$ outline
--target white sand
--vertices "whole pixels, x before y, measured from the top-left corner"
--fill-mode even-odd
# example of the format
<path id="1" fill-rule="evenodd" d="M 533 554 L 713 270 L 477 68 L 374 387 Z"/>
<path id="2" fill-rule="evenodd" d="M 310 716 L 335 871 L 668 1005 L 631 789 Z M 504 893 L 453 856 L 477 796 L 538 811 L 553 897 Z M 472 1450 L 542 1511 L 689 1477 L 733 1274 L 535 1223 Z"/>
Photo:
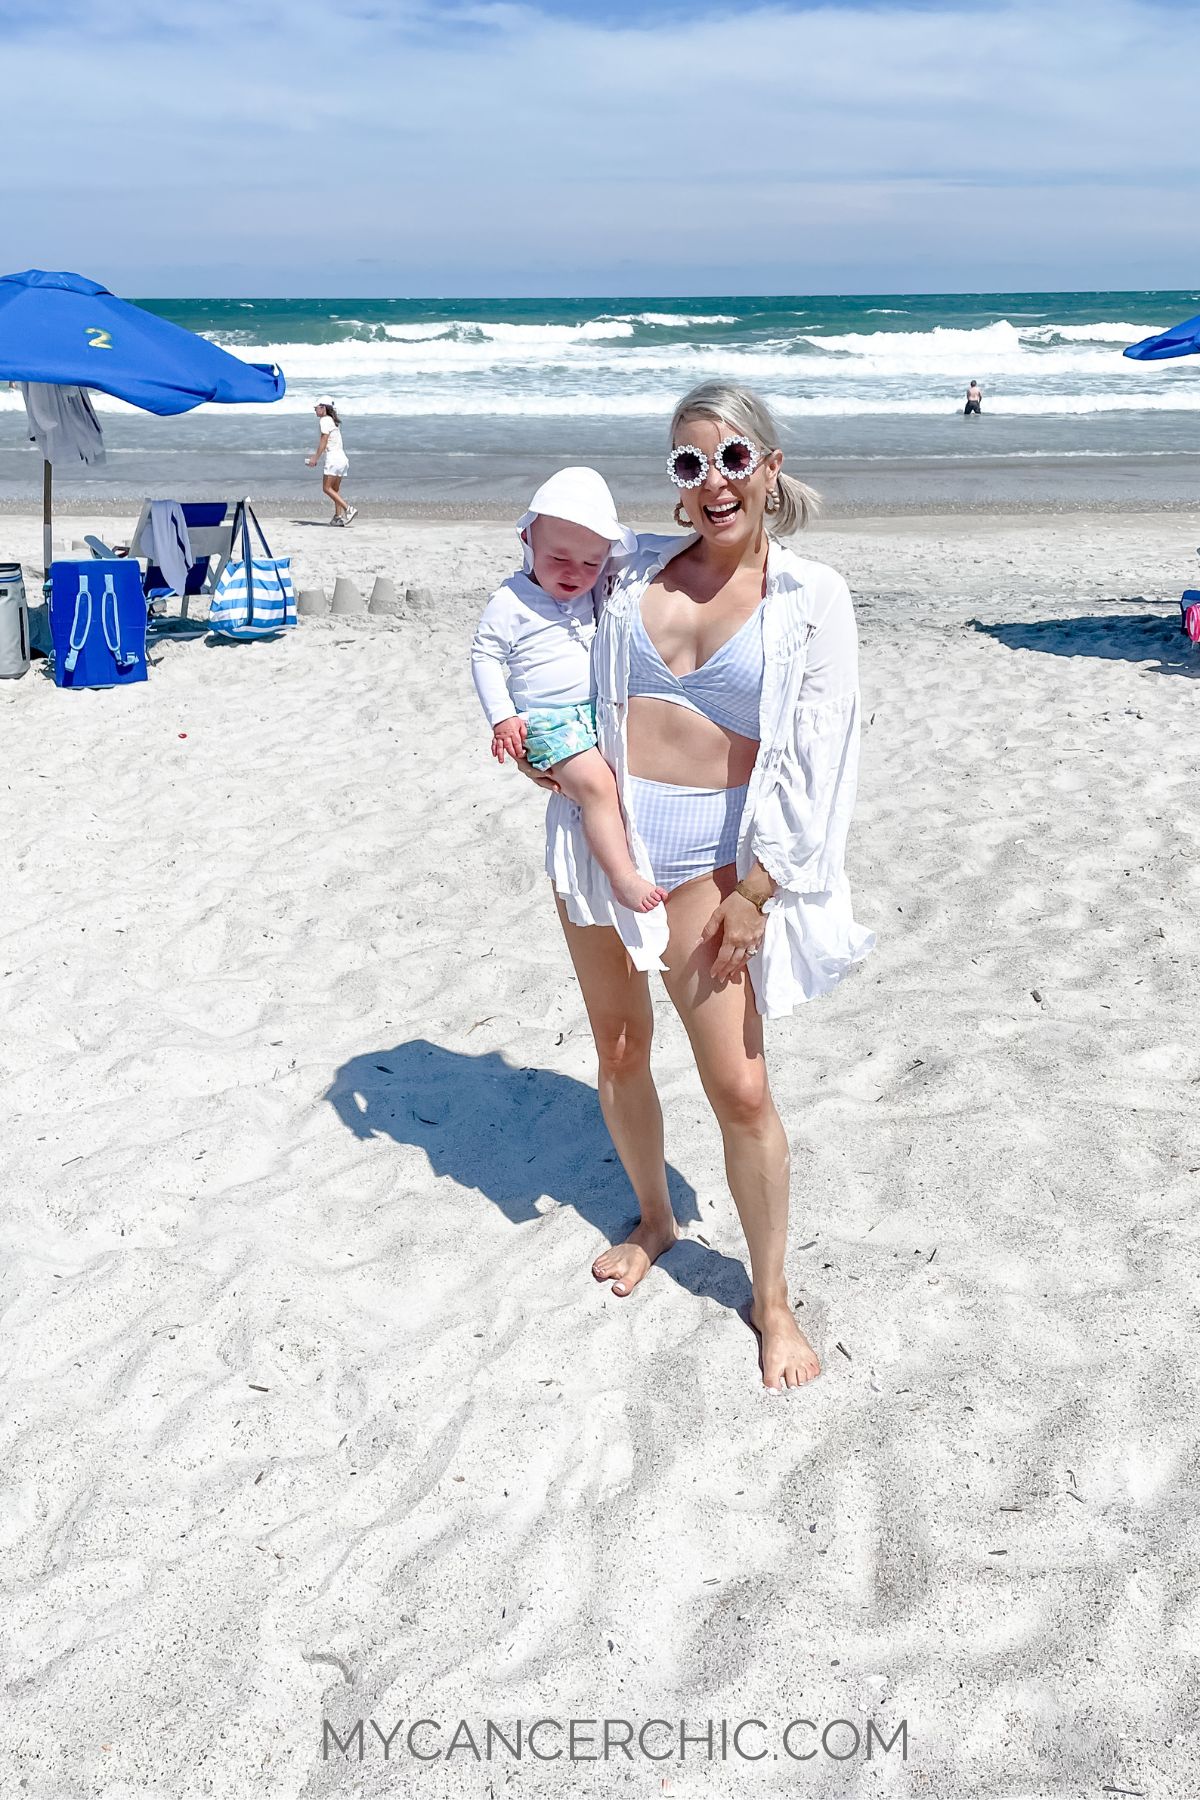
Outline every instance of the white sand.
<path id="1" fill-rule="evenodd" d="M 489 761 L 464 650 L 483 591 L 510 563 L 505 528 L 371 524 L 289 534 L 302 580 L 383 572 L 441 595 L 431 613 L 399 622 L 321 620 L 270 646 L 161 642 L 148 684 L 121 693 L 58 693 L 40 672 L 0 687 L 4 1135 L 2 1622 L 4 1800 L 770 1793 L 1005 1797 L 1196 1793 L 1200 1613 L 1195 1280 L 1200 1161 L 1198 671 L 1166 606 L 1194 576 L 1200 517 L 1057 519 L 857 522 L 812 537 L 860 596 L 866 735 L 852 878 L 879 951 L 836 995 L 769 1029 L 774 1086 L 795 1152 L 790 1277 L 825 1373 L 792 1398 L 764 1395 L 747 1326 L 743 1244 L 683 1032 L 663 1004 L 657 1062 L 685 1243 L 624 1303 L 595 1288 L 588 1264 L 631 1209 L 595 1107 L 590 1042 L 540 867 L 540 797 Z M 409 1721 L 474 1724 L 543 1718 L 767 1721 L 742 1740 L 763 1762 L 471 1760 L 416 1764 L 402 1747 Z M 788 1762 L 779 1735 L 792 1718 L 908 1727 L 908 1753 Z M 403 1724 L 388 1762 L 368 1725 L 362 1765 L 321 1760 L 322 1719 Z M 36 560 L 37 521 L 4 521 L 4 548 Z"/>

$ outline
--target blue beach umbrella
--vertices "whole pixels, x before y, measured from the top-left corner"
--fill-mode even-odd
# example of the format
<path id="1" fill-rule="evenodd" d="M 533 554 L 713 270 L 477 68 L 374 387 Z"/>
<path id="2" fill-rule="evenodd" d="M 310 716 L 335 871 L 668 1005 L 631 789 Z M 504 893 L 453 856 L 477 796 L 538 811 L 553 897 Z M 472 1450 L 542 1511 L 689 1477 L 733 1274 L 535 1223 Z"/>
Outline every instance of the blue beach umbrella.
<path id="1" fill-rule="evenodd" d="M 1126 348 L 1122 355 L 1137 360 L 1163 360 L 1193 354 L 1200 354 L 1200 315 L 1173 327 L 1165 332 L 1140 341 Z"/>
<path id="2" fill-rule="evenodd" d="M 117 297 L 100 284 L 74 273 L 31 270 L 0 277 L 0 380 L 95 389 L 162 417 L 180 414 L 208 401 L 229 404 L 277 401 L 286 390 L 282 372 L 273 365 L 247 364 L 204 338 Z M 46 461 L 44 479 L 46 564 L 50 559 L 51 471 Z"/>

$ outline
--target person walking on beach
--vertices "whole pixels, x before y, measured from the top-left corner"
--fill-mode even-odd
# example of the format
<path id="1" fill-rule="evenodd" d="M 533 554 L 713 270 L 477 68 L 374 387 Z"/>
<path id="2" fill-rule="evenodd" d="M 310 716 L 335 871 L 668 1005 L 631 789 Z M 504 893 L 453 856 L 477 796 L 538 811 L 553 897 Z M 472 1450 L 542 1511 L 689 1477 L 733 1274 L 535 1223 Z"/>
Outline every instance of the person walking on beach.
<path id="1" fill-rule="evenodd" d="M 981 416 L 982 391 L 973 377 L 967 389 L 964 416 Z"/>
<path id="2" fill-rule="evenodd" d="M 307 466 L 314 467 L 323 459 L 322 489 L 335 508 L 329 524 L 337 526 L 347 526 L 357 514 L 357 509 L 342 498 L 340 490 L 342 481 L 349 471 L 349 464 L 342 440 L 339 415 L 332 399 L 326 397 L 317 401 L 314 408 L 317 418 L 320 436 L 316 451 L 306 459 Z"/>
<path id="3" fill-rule="evenodd" d="M 594 1260 L 591 1274 L 617 1297 L 628 1297 L 678 1237 L 667 1182 L 662 1113 L 650 1066 L 653 1012 L 647 972 L 658 971 L 688 1035 L 703 1089 L 721 1130 L 728 1183 L 748 1244 L 752 1284 L 749 1320 L 759 1339 L 763 1384 L 780 1391 L 815 1377 L 820 1364 L 791 1311 L 785 1272 L 790 1184 L 789 1146 L 768 1085 L 762 1023 L 832 989 L 872 948 L 873 936 L 854 921 L 843 859 L 855 796 L 859 732 L 856 628 L 847 583 L 829 567 L 800 557 L 778 540 L 805 522 L 814 495 L 784 473 L 774 420 L 757 394 L 736 386 L 706 382 L 680 401 L 672 425 L 668 472 L 680 494 L 674 514 L 687 536 L 641 536 L 601 611 L 593 651 L 598 747 L 615 774 L 634 865 L 669 897 L 647 913 L 608 912 L 576 805 L 555 791 L 547 807 L 547 870 L 596 1046 L 601 1111 L 639 1204 L 640 1217 L 627 1237 Z M 553 789 L 554 779 L 521 762 L 524 774 Z"/>

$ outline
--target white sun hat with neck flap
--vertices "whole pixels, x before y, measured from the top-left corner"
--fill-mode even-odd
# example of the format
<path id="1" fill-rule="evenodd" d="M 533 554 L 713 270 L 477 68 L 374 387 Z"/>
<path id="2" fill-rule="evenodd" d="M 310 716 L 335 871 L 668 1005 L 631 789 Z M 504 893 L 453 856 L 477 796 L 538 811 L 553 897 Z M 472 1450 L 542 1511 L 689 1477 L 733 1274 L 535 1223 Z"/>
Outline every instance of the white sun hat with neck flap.
<path id="1" fill-rule="evenodd" d="M 559 471 L 540 486 L 533 496 L 528 509 L 516 523 L 522 541 L 526 571 L 532 570 L 533 555 L 531 546 L 525 534 L 535 518 L 544 515 L 579 525 L 610 541 L 614 549 L 626 553 L 634 552 L 637 542 L 635 532 L 619 523 L 614 502 L 607 484 L 598 472 L 588 467 L 570 467 Z"/>

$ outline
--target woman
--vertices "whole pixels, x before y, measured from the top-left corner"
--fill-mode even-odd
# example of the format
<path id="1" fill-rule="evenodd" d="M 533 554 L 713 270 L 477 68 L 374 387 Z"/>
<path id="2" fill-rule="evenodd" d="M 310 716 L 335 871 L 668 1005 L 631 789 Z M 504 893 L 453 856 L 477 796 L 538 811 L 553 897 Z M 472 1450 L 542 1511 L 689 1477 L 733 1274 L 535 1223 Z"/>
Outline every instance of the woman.
<path id="1" fill-rule="evenodd" d="M 348 472 L 349 466 L 342 440 L 339 417 L 332 399 L 322 398 L 314 406 L 321 435 L 316 452 L 306 459 L 307 466 L 314 467 L 323 457 L 324 461 L 322 489 L 334 505 L 334 513 L 329 523 L 334 526 L 347 526 L 357 514 L 357 508 L 350 505 L 340 496 L 341 482 Z"/>
<path id="2" fill-rule="evenodd" d="M 771 1097 L 763 1053 L 762 1016 L 781 1016 L 831 987 L 872 948 L 873 937 L 854 923 L 842 861 L 855 791 L 858 739 L 857 640 L 849 593 L 841 577 L 774 541 L 806 521 L 811 494 L 783 472 L 776 427 L 761 399 L 744 389 L 711 382 L 693 390 L 676 410 L 668 469 L 681 495 L 674 514 L 691 536 L 641 539 L 602 612 L 594 650 L 599 746 L 616 773 L 636 866 L 670 893 L 666 905 L 636 916 L 611 902 L 588 856 L 576 809 L 559 793 L 549 803 L 547 858 L 562 924 L 596 1043 L 602 1113 L 639 1202 L 641 1218 L 627 1239 L 595 1259 L 593 1275 L 626 1297 L 677 1238 L 667 1187 L 661 1110 L 649 1067 L 653 1017 L 646 971 L 657 968 L 688 1033 L 700 1078 L 722 1133 L 729 1186 L 747 1238 L 764 1385 L 773 1389 L 797 1387 L 818 1373 L 818 1360 L 791 1313 L 784 1271 L 790 1174 L 788 1142 Z"/>

